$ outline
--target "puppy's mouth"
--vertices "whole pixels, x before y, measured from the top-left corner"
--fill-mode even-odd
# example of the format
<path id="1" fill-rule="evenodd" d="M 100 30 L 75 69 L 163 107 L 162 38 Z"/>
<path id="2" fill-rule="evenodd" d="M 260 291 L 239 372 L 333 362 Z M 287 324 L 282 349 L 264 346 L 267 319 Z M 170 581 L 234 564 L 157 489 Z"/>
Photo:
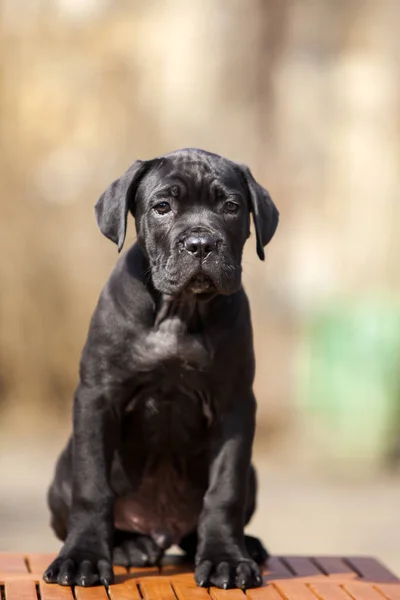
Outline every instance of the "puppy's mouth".
<path id="1" fill-rule="evenodd" d="M 190 279 L 186 288 L 191 292 L 197 295 L 201 295 L 213 293 L 217 290 L 212 279 L 208 276 L 201 272 L 200 272 Z"/>

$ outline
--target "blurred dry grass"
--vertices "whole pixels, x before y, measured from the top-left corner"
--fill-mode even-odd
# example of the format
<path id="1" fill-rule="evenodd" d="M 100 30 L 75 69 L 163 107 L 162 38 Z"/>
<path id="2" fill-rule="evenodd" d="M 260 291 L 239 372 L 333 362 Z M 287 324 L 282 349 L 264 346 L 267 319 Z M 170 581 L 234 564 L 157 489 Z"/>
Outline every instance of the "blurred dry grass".
<path id="1" fill-rule="evenodd" d="M 0 209 L 0 283 L 0 435 L 20 441 L 27 455 L 31 446 L 22 444 L 27 433 L 37 432 L 37 444 L 51 452 L 50 435 L 56 439 L 67 429 L 80 352 L 97 297 L 117 257 L 115 248 L 100 235 L 94 222 L 93 205 L 104 188 L 136 158 L 148 158 L 179 147 L 199 146 L 249 164 L 257 178 L 269 189 L 281 212 L 281 226 L 268 251 L 266 264 L 258 263 L 251 239 L 244 255 L 245 284 L 251 298 L 258 365 L 256 389 L 260 407 L 258 449 L 279 455 L 290 466 L 318 453 L 318 445 L 307 427 L 308 417 L 298 404 L 299 357 L 312 315 L 338 301 L 356 303 L 384 296 L 399 305 L 400 75 L 400 3 L 396 0 L 191 0 L 30 0 L 2 0 L 0 7 Z M 10 469 L 22 475 L 16 454 L 10 450 Z"/>
<path id="2" fill-rule="evenodd" d="M 329 296 L 366 294 L 377 289 L 398 292 L 399 143 L 398 2 L 335 2 L 328 0 L 310 2 L 253 0 L 250 11 L 244 0 L 220 1 L 113 2 L 93 0 L 87 3 L 37 0 L 21 13 L 21 3 L 8 0 L 2 2 L 1 73 L 1 237 L 4 249 L 0 263 L 2 287 L 1 299 L 0 374 L 2 403 L 57 410 L 69 401 L 76 379 L 76 367 L 91 310 L 116 256 L 114 248 L 101 239 L 94 222 L 92 206 L 105 186 L 137 157 L 149 157 L 179 146 L 198 145 L 246 162 L 276 198 L 282 214 L 281 228 L 269 251 L 269 266 L 258 265 L 250 243 L 245 262 L 246 283 L 253 300 L 259 361 L 273 363 L 267 374 L 259 371 L 257 387 L 262 398 L 267 388 L 271 406 L 286 406 L 291 396 L 290 349 L 303 313 L 314 310 Z M 271 336 L 271 344 L 262 343 L 265 335 Z"/>

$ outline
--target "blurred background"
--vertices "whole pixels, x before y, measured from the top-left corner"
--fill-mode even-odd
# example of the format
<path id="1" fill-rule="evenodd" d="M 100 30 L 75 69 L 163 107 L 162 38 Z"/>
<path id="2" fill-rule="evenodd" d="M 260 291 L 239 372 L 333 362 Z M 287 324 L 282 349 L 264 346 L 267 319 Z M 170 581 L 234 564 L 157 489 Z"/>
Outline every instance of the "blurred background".
<path id="1" fill-rule="evenodd" d="M 0 213 L 0 550 L 49 551 L 60 547 L 49 527 L 45 496 L 57 455 L 70 433 L 72 396 L 77 379 L 79 357 L 98 295 L 117 258 L 116 247 L 99 234 L 92 209 L 101 192 L 137 158 L 147 159 L 179 147 L 198 146 L 248 164 L 257 180 L 268 188 L 281 213 L 281 224 L 262 264 L 257 260 L 254 237 L 248 242 L 244 260 L 244 284 L 251 298 L 257 358 L 258 427 L 254 459 L 259 472 L 260 502 L 251 530 L 262 536 L 272 553 L 376 554 L 400 574 L 400 300 L 400 68 L 400 2 L 394 0 L 44 0 L 0 0 Z M 130 222 L 129 239 L 134 240 L 134 226 Z"/>

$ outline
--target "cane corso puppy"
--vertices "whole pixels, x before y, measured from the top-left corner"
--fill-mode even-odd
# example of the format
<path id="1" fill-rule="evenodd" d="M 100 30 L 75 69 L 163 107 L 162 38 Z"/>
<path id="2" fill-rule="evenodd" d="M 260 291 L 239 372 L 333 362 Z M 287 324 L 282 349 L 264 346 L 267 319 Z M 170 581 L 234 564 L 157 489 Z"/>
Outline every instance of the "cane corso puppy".
<path id="1" fill-rule="evenodd" d="M 267 191 L 256 182 L 248 168 L 212 153 L 196 149 L 184 149 L 147 161 L 137 161 L 98 199 L 95 209 L 99 230 L 122 250 L 125 238 L 129 211 L 136 220 L 137 242 L 120 258 L 102 292 L 92 319 L 80 366 L 80 379 L 74 399 L 72 438 L 59 458 L 48 498 L 55 533 L 64 543 L 59 555 L 44 573 L 44 581 L 84 586 L 113 582 L 112 563 L 136 566 L 157 565 L 166 549 L 177 543 L 195 563 L 195 580 L 201 586 L 250 588 L 262 584 L 258 565 L 268 557 L 259 539 L 244 535 L 244 528 L 255 510 L 256 478 L 251 459 L 257 404 L 252 389 L 255 366 L 249 303 L 241 283 L 242 250 L 250 232 L 250 214 L 254 221 L 258 257 L 264 261 L 264 250 L 278 226 L 278 212 Z"/>

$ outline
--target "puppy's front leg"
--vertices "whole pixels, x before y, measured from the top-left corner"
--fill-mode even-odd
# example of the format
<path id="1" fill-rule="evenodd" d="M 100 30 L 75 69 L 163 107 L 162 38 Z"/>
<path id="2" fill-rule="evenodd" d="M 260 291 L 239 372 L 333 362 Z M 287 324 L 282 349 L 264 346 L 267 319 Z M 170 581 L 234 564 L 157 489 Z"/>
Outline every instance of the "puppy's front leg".
<path id="1" fill-rule="evenodd" d="M 256 403 L 252 392 L 247 392 L 238 397 L 221 417 L 221 422 L 215 427 L 210 463 L 209 487 L 204 498 L 203 509 L 199 520 L 198 533 L 199 540 L 196 557 L 195 579 L 199 586 L 214 585 L 225 589 L 233 586 L 244 588 L 259 586 L 262 581 L 258 567 L 248 554 L 245 547 L 244 534 L 245 509 L 254 432 Z"/>
<path id="2" fill-rule="evenodd" d="M 110 398 L 101 390 L 80 384 L 75 395 L 74 410 L 72 503 L 68 527 L 68 535 L 57 559 L 49 566 L 44 575 L 45 581 L 65 585 L 91 585 L 100 582 L 106 585 L 112 583 L 113 577 L 111 554 L 113 531 L 113 495 L 109 481 L 110 468 L 115 446 L 117 419 L 111 407 Z"/>

